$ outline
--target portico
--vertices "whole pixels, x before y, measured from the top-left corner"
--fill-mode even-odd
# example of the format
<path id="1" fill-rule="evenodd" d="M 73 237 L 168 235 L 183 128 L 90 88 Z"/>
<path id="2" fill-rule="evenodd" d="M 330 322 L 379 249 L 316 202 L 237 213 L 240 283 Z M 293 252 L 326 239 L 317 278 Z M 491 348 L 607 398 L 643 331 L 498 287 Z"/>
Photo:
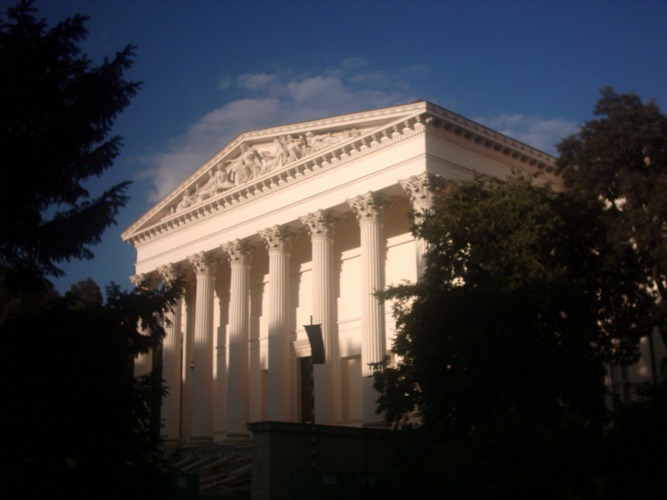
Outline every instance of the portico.
<path id="1" fill-rule="evenodd" d="M 249 421 L 303 422 L 312 389 L 316 423 L 349 426 L 382 427 L 383 416 L 376 413 L 377 394 L 372 386 L 370 363 L 381 362 L 391 345 L 394 326 L 390 308 L 373 295 L 389 283 L 417 279 L 422 270 L 425 245 L 411 235 L 412 215 L 428 210 L 433 193 L 449 179 L 470 178 L 476 173 L 505 176 L 516 169 L 528 172 L 553 165 L 552 157 L 430 103 L 420 102 L 244 133 L 239 136 L 124 232 L 122 237 L 137 249 L 136 274 L 154 274 L 160 279 L 178 272 L 188 277 L 190 289 L 170 318 L 162 354 L 169 395 L 162 406 L 166 442 L 176 446 L 197 446 L 250 439 Z M 326 355 L 325 365 L 316 365 L 312 376 L 303 370 L 311 351 L 302 325 L 321 323 Z"/>

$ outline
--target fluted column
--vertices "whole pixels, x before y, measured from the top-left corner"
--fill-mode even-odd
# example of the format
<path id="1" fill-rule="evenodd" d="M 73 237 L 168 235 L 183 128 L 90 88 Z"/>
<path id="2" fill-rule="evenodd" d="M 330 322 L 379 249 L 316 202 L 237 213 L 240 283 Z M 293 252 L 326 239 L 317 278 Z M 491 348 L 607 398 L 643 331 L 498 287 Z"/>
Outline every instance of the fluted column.
<path id="1" fill-rule="evenodd" d="M 414 223 L 417 227 L 422 223 L 425 215 L 432 209 L 434 194 L 444 187 L 444 181 L 425 172 L 416 176 L 412 176 L 406 180 L 400 181 L 400 184 L 410 198 L 412 204 L 414 215 Z M 426 264 L 427 243 L 424 239 L 418 237 L 415 241 L 416 245 L 417 277 L 421 278 L 425 270 Z"/>
<path id="2" fill-rule="evenodd" d="M 259 233 L 267 247 L 269 255 L 269 279 L 268 344 L 269 353 L 268 376 L 268 419 L 274 421 L 292 421 L 290 398 L 290 334 L 289 311 L 289 237 L 286 227 L 275 226 Z"/>
<path id="3" fill-rule="evenodd" d="M 249 377 L 248 370 L 249 342 L 249 303 L 248 299 L 249 291 L 249 250 L 246 242 L 237 240 L 223 245 L 223 251 L 230 262 L 231 272 L 229 326 L 229 349 L 228 394 L 227 440 L 247 439 L 249 435 L 247 428 L 249 401 L 248 397 Z"/>
<path id="4" fill-rule="evenodd" d="M 213 343 L 213 296 L 215 276 L 213 264 L 211 258 L 202 252 L 193 256 L 189 259 L 195 270 L 196 276 L 195 318 L 194 329 L 194 342 L 192 368 L 193 374 L 192 397 L 192 430 L 191 441 L 196 442 L 212 442 L 212 375 Z"/>
<path id="5" fill-rule="evenodd" d="M 312 315 L 314 324 L 321 324 L 325 353 L 325 363 L 314 366 L 314 393 L 315 417 L 318 424 L 335 424 L 335 418 L 333 404 L 334 398 L 337 355 L 338 347 L 333 322 L 332 297 L 333 293 L 333 219 L 330 213 L 326 211 L 320 210 L 301 218 L 311 237 L 313 276 L 312 291 L 313 295 L 312 304 Z"/>
<path id="6" fill-rule="evenodd" d="M 227 361 L 227 355 L 228 343 L 227 336 L 229 308 L 229 292 L 230 284 L 223 279 L 216 279 L 216 291 L 218 300 L 219 322 L 217 337 L 215 358 L 215 373 L 213 406 L 213 427 L 214 439 L 221 435 L 225 434 L 227 425 L 227 404 L 228 400 L 227 395 L 228 385 L 227 372 L 228 368 Z"/>
<path id="7" fill-rule="evenodd" d="M 182 367 L 181 375 L 183 380 L 181 397 L 182 401 L 181 406 L 181 437 L 182 441 L 186 442 L 190 441 L 192 433 L 193 397 L 194 355 L 195 309 L 196 285 L 193 272 L 189 270 L 185 283 L 184 308 L 185 316 L 182 349 Z"/>
<path id="8" fill-rule="evenodd" d="M 383 416 L 376 414 L 376 404 L 380 394 L 373 388 L 372 369 L 369 364 L 382 361 L 386 355 L 384 302 L 375 297 L 374 292 L 384 289 L 384 244 L 381 219 L 383 204 L 377 194 L 370 192 L 347 201 L 358 217 L 360 228 L 361 252 L 362 265 L 361 288 L 362 315 L 361 319 L 362 329 L 362 352 L 361 356 L 362 372 L 362 421 L 364 426 L 382 425 L 384 421 Z"/>
<path id="9" fill-rule="evenodd" d="M 163 378 L 166 384 L 167 393 L 163 400 L 161 417 L 164 422 L 163 434 L 167 445 L 173 445 L 180 442 L 181 410 L 181 386 L 182 382 L 181 371 L 182 338 L 181 329 L 181 312 L 182 304 L 180 299 L 165 316 L 165 336 L 163 340 Z M 167 265 L 158 270 L 165 281 L 170 282 L 174 281 L 177 271 L 173 265 Z"/>

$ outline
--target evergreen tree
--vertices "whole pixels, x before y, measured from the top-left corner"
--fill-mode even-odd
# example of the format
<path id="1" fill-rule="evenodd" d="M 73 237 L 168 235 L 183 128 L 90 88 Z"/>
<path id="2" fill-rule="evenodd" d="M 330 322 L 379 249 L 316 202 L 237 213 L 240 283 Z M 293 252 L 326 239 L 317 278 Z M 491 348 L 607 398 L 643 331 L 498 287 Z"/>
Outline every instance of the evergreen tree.
<path id="1" fill-rule="evenodd" d="M 125 191 L 129 183 L 118 183 L 94 198 L 86 187 L 86 181 L 99 176 L 110 167 L 120 151 L 121 137 L 111 135 L 113 122 L 139 89 L 139 83 L 124 80 L 124 73 L 133 65 L 133 46 L 128 46 L 97 66 L 77 46 L 87 35 L 85 16 L 75 15 L 49 28 L 44 20 L 38 19 L 31 1 L 22 0 L 0 19 L 0 145 L 7 178 L 0 185 L 0 209 L 4 215 L 0 223 L 0 265 L 40 277 L 62 275 L 59 263 L 73 259 L 89 259 L 94 257 L 90 246 L 99 243 L 102 232 L 114 222 L 118 211 L 126 202 Z"/>
<path id="2" fill-rule="evenodd" d="M 4 357 L 0 372 L 3 407 L 0 418 L 6 437 L 3 448 L 9 462 L 1 470 L 5 489 L 22 498 L 45 498 L 50 495 L 81 499 L 164 498 L 168 495 L 167 468 L 160 451 L 160 403 L 165 390 L 158 370 L 135 379 L 132 366 L 136 355 L 159 351 L 163 336 L 165 316 L 181 295 L 181 282 L 156 284 L 144 279 L 129 293 L 114 285 L 108 287 L 105 298 L 92 280 L 77 284 L 62 298 L 53 290 L 47 278 L 63 274 L 58 264 L 71 259 L 90 259 L 103 231 L 114 223 L 119 209 L 125 204 L 127 183 L 116 184 L 97 197 L 90 194 L 85 184 L 109 168 L 120 151 L 121 139 L 111 134 L 114 120 L 138 90 L 138 83 L 125 80 L 123 74 L 132 65 L 133 49 L 130 45 L 97 66 L 81 52 L 78 44 L 86 37 L 85 16 L 75 15 L 50 28 L 38 18 L 31 1 L 24 0 L 12 7 L 0 21 L 0 140 L 7 176 L 0 186 L 0 208 L 5 216 L 0 223 L 0 334 Z"/>

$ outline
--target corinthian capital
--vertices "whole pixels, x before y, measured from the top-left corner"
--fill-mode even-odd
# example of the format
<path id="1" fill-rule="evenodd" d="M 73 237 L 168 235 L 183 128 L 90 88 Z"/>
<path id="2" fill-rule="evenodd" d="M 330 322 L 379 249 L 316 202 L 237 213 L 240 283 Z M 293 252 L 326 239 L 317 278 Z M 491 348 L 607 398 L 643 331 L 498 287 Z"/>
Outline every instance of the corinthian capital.
<path id="1" fill-rule="evenodd" d="M 424 172 L 420 175 L 412 176 L 408 179 L 399 182 L 403 189 L 409 196 L 415 211 L 422 212 L 429 210 L 432 207 L 434 195 L 443 189 L 445 184 L 443 179 Z"/>
<path id="2" fill-rule="evenodd" d="M 189 257 L 188 260 L 192 265 L 197 273 L 209 273 L 213 272 L 214 268 L 214 262 L 212 257 L 204 252 L 200 252 L 196 254 Z"/>
<path id="3" fill-rule="evenodd" d="M 378 194 L 370 191 L 367 193 L 346 201 L 352 209 L 360 222 L 372 222 L 376 223 L 381 221 L 383 211 L 387 204 L 385 200 Z"/>
<path id="4" fill-rule="evenodd" d="M 324 210 L 319 210 L 309 214 L 300 218 L 301 221 L 307 229 L 312 239 L 313 238 L 329 238 L 333 236 L 333 229 L 336 221 L 331 212 Z"/>
<path id="5" fill-rule="evenodd" d="M 237 239 L 222 245 L 222 250 L 226 258 L 233 264 L 237 263 L 240 264 L 245 264 L 249 258 L 251 249 L 247 241 L 244 240 Z"/>
<path id="6" fill-rule="evenodd" d="M 130 276 L 129 279 L 135 288 L 149 289 L 153 288 L 157 285 L 157 281 L 156 276 L 154 272 L 144 273 Z"/>
<path id="7" fill-rule="evenodd" d="M 264 242 L 269 252 L 274 251 L 286 252 L 289 248 L 289 244 L 291 239 L 291 236 L 287 227 L 277 225 L 259 232 L 259 235 Z"/>
<path id="8" fill-rule="evenodd" d="M 158 271 L 159 274 L 165 282 L 169 283 L 173 283 L 178 277 L 179 279 L 180 274 L 175 264 L 170 263 L 159 268 Z"/>

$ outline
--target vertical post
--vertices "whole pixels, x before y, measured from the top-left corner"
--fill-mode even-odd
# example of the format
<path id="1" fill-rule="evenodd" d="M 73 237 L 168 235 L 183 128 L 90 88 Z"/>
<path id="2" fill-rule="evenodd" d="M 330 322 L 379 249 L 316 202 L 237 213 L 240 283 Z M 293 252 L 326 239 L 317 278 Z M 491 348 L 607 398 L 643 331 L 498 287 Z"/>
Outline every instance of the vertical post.
<path id="1" fill-rule="evenodd" d="M 311 315 L 311 325 L 304 325 L 307 334 L 311 349 L 311 368 L 314 374 L 314 365 L 320 365 L 324 364 L 326 358 L 321 325 L 317 324 L 313 324 Z M 317 467 L 316 444 L 316 408 L 313 403 L 312 410 L 312 464 L 313 472 L 316 472 Z M 313 385 L 313 392 L 314 390 L 314 383 Z"/>
<path id="2" fill-rule="evenodd" d="M 315 385 L 314 382 L 311 386 L 311 400 L 313 401 L 311 413 L 312 427 L 312 434 L 311 465 L 314 474 L 317 470 L 317 465 L 316 426 L 316 411 L 314 401 L 314 397 Z M 314 373 L 314 365 L 312 355 L 311 357 L 311 373 L 315 374 Z M 312 323 L 312 315 L 311 317 L 311 325 Z"/>

